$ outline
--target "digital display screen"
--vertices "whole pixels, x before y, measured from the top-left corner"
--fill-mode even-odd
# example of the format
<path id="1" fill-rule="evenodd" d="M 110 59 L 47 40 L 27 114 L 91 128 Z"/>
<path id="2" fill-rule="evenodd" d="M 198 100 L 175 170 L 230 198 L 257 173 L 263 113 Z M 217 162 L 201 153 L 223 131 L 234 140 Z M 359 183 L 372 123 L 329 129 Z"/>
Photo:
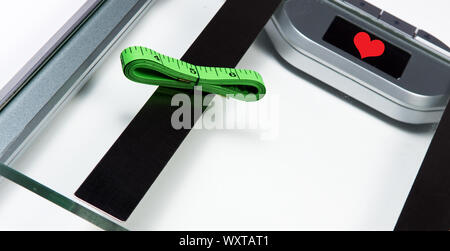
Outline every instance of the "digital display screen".
<path id="1" fill-rule="evenodd" d="M 323 40 L 354 56 L 359 59 L 373 66 L 395 78 L 399 79 L 402 75 L 411 57 L 411 55 L 403 50 L 362 29 L 340 17 L 336 17 L 323 38 Z"/>

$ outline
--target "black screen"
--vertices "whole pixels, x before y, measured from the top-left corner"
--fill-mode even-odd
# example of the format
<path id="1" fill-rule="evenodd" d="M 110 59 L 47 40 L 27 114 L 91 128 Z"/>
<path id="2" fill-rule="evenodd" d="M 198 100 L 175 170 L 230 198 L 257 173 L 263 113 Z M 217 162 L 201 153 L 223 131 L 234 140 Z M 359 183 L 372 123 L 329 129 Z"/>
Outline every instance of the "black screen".
<path id="1" fill-rule="evenodd" d="M 349 22 L 340 17 L 336 17 L 325 35 L 323 40 L 339 48 L 361 60 L 375 67 L 397 79 L 401 77 L 411 57 L 410 54 L 387 42 L 372 34 Z"/>

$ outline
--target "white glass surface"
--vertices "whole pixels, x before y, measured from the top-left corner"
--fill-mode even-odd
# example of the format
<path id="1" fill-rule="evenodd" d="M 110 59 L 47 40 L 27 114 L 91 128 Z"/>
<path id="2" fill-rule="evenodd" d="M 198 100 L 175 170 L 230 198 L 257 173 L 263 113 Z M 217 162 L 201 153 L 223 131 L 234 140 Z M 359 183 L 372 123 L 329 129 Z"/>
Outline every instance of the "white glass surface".
<path id="1" fill-rule="evenodd" d="M 0 78 L 0 88 L 1 90 L 25 64 L 38 52 L 59 29 L 76 13 L 87 0 L 23 0 L 19 1 L 2 1 L 0 4 L 0 32 L 1 36 L 0 57 L 0 67 L 1 71 Z"/>
<path id="2" fill-rule="evenodd" d="M 395 122 L 365 107 L 288 65 L 277 54 L 264 32 L 246 54 L 239 67 L 256 70 L 263 75 L 269 93 L 261 102 L 274 111 L 278 134 L 268 140 L 261 137 L 266 131 L 261 129 L 233 130 L 193 130 L 190 134 L 127 222 L 116 222 L 129 229 L 168 230 L 392 230 L 395 224 L 436 129 L 436 125 L 409 126 Z M 170 56 L 180 58 L 211 19 L 224 1 L 199 0 L 166 0 L 156 2 L 147 14 L 104 63 L 88 84 L 57 116 L 13 165 L 15 169 L 95 211 L 100 212 L 76 198 L 73 194 L 157 88 L 129 82 L 122 74 L 119 57 L 121 50 L 129 46 L 143 45 Z M 371 0 L 370 2 L 429 32 L 450 44 L 448 10 L 450 6 L 448 0 Z M 8 203 L 1 203 L 0 208 L 8 207 Z"/>
<path id="3" fill-rule="evenodd" d="M 70 212 L 27 190 L 8 180 L 1 179 L 0 186 L 0 231 L 23 231 L 21 230 L 38 231 L 65 230 L 69 231 L 74 229 L 86 231 L 92 231 L 99 230 L 99 228 Z"/>

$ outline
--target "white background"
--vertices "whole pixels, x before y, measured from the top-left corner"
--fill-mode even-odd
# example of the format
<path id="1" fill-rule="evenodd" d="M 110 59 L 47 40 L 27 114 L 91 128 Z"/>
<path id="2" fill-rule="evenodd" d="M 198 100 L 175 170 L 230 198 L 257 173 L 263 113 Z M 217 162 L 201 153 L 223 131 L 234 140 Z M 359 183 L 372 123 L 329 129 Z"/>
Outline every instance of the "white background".
<path id="1" fill-rule="evenodd" d="M 391 230 L 394 226 L 434 133 L 434 126 L 409 127 L 392 121 L 337 93 L 316 80 L 289 66 L 276 54 L 266 34 L 262 34 L 244 57 L 239 67 L 256 70 L 263 75 L 269 92 L 262 104 L 279 97 L 279 136 L 271 140 L 261 140 L 261 130 L 193 130 L 175 155 L 125 226 L 134 229 L 166 230 Z M 142 45 L 177 58 L 181 57 L 220 7 L 223 1 L 199 0 L 167 0 L 156 2 L 144 18 L 119 46 L 83 90 L 59 114 L 12 167 L 81 203 L 72 195 L 154 91 L 154 87 L 135 84 L 125 79 L 121 73 L 119 56 L 122 49 L 134 45 Z M 75 217 L 9 183 L 1 183 L 0 188 L 0 229 L 96 229 Z M 370 0 L 376 5 L 428 31 L 450 45 L 449 20 L 447 16 L 450 4 L 447 0 L 414 1 L 408 0 Z"/>
<path id="2" fill-rule="evenodd" d="M 0 78 L 0 89 L 4 87 L 7 83 L 45 44 L 76 12 L 87 0 L 22 0 L 20 1 L 2 1 L 0 9 L 0 32 L 1 36 L 0 49 L 0 67 L 1 71 Z"/>

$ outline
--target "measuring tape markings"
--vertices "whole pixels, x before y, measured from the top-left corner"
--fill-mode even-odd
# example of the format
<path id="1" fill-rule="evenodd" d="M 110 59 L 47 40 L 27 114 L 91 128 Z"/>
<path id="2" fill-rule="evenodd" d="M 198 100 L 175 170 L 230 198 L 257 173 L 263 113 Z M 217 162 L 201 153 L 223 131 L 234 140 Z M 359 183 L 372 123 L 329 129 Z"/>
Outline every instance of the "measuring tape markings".
<path id="1" fill-rule="evenodd" d="M 194 93 L 190 90 L 160 87 L 153 95 L 139 112 L 91 173 L 75 193 L 77 197 L 115 217 L 123 221 L 127 220 L 144 197 L 164 168 L 190 132 L 190 128 L 178 130 L 174 128 L 171 119 L 172 115 L 179 108 L 171 106 L 171 99 L 178 93 L 186 94 L 193 98 Z M 225 67 L 235 67 L 247 51 L 281 2 L 281 0 L 227 0 L 218 12 L 184 55 L 182 59 L 200 65 L 207 65 Z M 191 125 L 193 126 L 201 116 L 194 113 Z M 195 110 L 195 104 L 191 103 L 191 108 Z M 145 54 L 145 50 L 139 54 Z M 137 50 L 132 48 L 132 52 Z"/>
<path id="2" fill-rule="evenodd" d="M 266 89 L 261 75 L 255 71 L 229 68 L 198 66 L 164 55 L 150 49 L 139 46 L 134 46 L 124 50 L 121 55 L 121 60 L 124 74 L 129 79 L 136 82 L 172 88 L 192 89 L 196 86 L 201 86 L 203 91 L 224 96 L 230 96 L 237 99 L 245 101 L 256 101 L 261 99 L 266 93 Z"/>

